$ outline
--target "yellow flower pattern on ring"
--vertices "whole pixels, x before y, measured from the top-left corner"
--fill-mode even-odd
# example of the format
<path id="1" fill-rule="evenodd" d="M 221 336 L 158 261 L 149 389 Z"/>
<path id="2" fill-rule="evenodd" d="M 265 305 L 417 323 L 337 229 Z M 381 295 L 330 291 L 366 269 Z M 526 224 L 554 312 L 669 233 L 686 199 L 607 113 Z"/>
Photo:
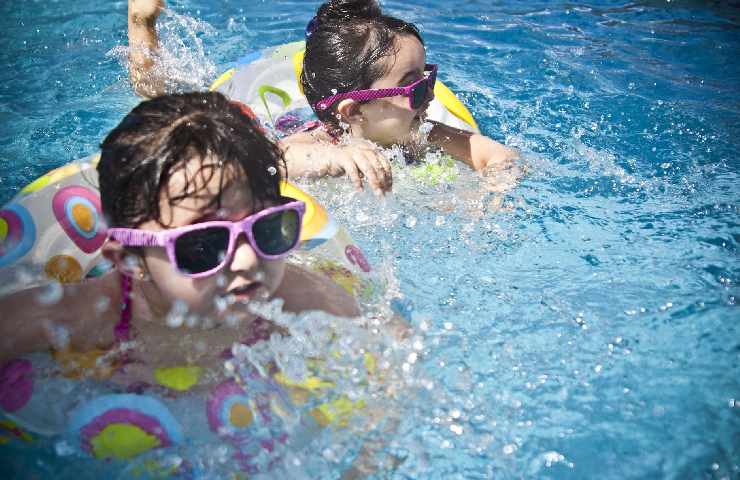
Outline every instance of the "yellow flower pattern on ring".
<path id="1" fill-rule="evenodd" d="M 102 459 L 112 458 L 121 460 L 126 459 L 130 459 L 140 454 L 152 449 L 160 446 L 160 441 L 156 437 L 145 432 L 138 427 L 125 424 L 113 424 L 108 426 L 91 440 L 92 449 L 95 456 Z"/>
<path id="2" fill-rule="evenodd" d="M 202 372 L 202 368 L 197 366 L 182 366 L 178 367 L 158 368 L 154 370 L 154 379 L 161 385 L 176 391 L 187 391 L 198 383 Z"/>

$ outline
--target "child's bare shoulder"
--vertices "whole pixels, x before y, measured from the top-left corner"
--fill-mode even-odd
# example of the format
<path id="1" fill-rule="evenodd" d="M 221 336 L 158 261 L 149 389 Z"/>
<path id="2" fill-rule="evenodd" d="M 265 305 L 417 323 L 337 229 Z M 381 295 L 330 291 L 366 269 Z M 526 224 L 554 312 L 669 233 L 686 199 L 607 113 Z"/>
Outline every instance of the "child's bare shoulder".
<path id="1" fill-rule="evenodd" d="M 354 297 L 343 288 L 323 275 L 307 270 L 299 266 L 287 263 L 284 280 L 276 295 L 285 299 L 285 309 L 294 312 L 314 310 L 321 310 L 336 316 L 349 317 L 360 316 L 359 308 Z"/>

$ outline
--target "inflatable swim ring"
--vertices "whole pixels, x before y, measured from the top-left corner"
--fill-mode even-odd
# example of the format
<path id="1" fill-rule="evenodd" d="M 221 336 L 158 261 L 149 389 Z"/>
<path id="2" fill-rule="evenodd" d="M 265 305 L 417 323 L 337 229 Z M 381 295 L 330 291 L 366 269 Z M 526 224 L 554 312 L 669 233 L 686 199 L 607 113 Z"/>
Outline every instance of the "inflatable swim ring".
<path id="1" fill-rule="evenodd" d="M 29 443 L 34 436 L 62 437 L 80 454 L 102 459 L 128 460 L 157 449 L 201 442 L 225 441 L 232 449 L 239 469 L 248 473 L 268 469 L 278 445 L 310 437 L 309 433 L 331 425 L 343 426 L 363 405 L 331 391 L 333 384 L 320 378 L 321 368 L 311 369 L 304 381 L 294 382 L 277 370 L 266 376 L 252 372 L 228 378 L 205 393 L 190 393 L 203 377 L 200 367 L 190 366 L 154 369 L 156 384 L 140 390 L 107 382 L 116 366 L 106 364 L 103 350 L 81 353 L 34 353 L 0 365 L 0 412 L 4 418 L 0 446 L 16 438 Z M 50 172 L 27 186 L 0 212 L 0 282 L 3 294 L 54 282 L 71 283 L 106 273 L 110 268 L 98 252 L 106 236 L 97 188 L 97 154 Z M 306 202 L 301 248 L 290 259 L 329 277 L 359 299 L 374 295 L 381 287 L 361 249 L 316 200 L 291 183 L 282 182 L 281 194 Z M 285 420 L 290 418 L 292 436 L 286 433 Z"/>
<path id="2" fill-rule="evenodd" d="M 246 104 L 252 108 L 263 123 L 278 133 L 290 133 L 292 128 L 306 120 L 315 118 L 303 94 L 299 80 L 302 69 L 305 41 L 298 41 L 249 53 L 237 61 L 211 85 L 210 89 L 223 93 L 228 97 Z M 442 81 L 437 80 L 434 91 L 435 97 L 428 110 L 428 118 L 471 132 L 479 132 L 478 127 L 472 115 L 450 89 Z"/>

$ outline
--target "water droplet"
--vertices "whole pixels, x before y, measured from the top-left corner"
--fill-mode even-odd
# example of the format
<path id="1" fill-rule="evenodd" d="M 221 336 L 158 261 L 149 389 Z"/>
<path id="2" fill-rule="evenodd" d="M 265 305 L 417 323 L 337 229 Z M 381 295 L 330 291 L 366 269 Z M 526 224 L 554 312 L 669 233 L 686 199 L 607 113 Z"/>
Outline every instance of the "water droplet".
<path id="1" fill-rule="evenodd" d="M 46 305 L 50 305 L 55 304 L 59 302 L 63 296 L 64 291 L 62 286 L 59 282 L 54 281 L 39 291 L 36 296 L 37 301 L 41 304 Z"/>
<path id="2" fill-rule="evenodd" d="M 180 300 L 176 300 L 173 304 L 171 308 L 166 317 L 166 325 L 172 328 L 178 328 L 182 326 L 185 321 L 185 317 L 187 313 L 188 309 L 187 304 Z"/>
<path id="3" fill-rule="evenodd" d="M 50 322 L 45 323 L 45 327 L 47 331 L 50 338 L 50 342 L 56 350 L 65 350 L 69 345 L 70 339 L 70 335 L 68 329 L 63 326 Z"/>
<path id="4" fill-rule="evenodd" d="M 94 309 L 97 314 L 101 314 L 106 311 L 109 307 L 111 302 L 110 298 L 106 296 L 101 296 L 96 302 L 94 308 Z"/>
<path id="5" fill-rule="evenodd" d="M 75 452 L 74 448 L 66 441 L 58 441 L 54 446 L 55 452 L 57 456 L 62 457 L 73 455 Z"/>

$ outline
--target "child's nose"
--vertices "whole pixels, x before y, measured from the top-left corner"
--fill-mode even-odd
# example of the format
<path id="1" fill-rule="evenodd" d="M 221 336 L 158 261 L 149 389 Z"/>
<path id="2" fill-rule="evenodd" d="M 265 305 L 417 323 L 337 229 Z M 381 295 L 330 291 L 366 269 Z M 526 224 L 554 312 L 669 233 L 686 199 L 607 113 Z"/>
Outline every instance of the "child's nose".
<path id="1" fill-rule="evenodd" d="M 238 238 L 230 264 L 230 270 L 233 272 L 250 272 L 256 269 L 259 263 L 259 258 L 256 253 L 247 240 L 244 234 L 240 234 Z"/>

